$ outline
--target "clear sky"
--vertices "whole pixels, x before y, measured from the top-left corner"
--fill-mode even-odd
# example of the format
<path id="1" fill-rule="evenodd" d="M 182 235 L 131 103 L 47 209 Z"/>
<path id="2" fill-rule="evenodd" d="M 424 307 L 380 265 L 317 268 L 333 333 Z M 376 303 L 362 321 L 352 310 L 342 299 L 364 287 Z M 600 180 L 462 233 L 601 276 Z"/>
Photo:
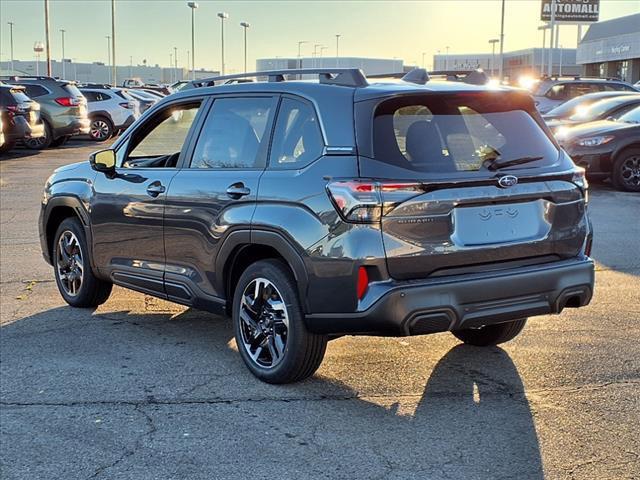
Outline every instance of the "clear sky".
<path id="1" fill-rule="evenodd" d="M 249 22 L 249 65 L 254 65 L 256 58 L 297 55 L 297 41 L 310 41 L 302 49 L 303 56 L 310 56 L 314 44 L 326 44 L 325 56 L 335 56 L 335 34 L 340 34 L 340 56 L 397 57 L 408 63 L 422 63 L 422 53 L 426 52 L 426 63 L 429 68 L 433 53 L 449 45 L 450 53 L 490 52 L 489 39 L 499 37 L 501 0 L 460 0 L 384 1 L 380 0 L 336 1 L 294 0 L 282 1 L 198 0 L 200 7 L 196 12 L 196 67 L 220 69 L 220 21 L 216 12 L 225 11 L 230 15 L 225 27 L 227 72 L 241 71 L 243 46 L 241 21 Z M 190 11 L 185 1 L 161 0 L 116 0 L 117 64 L 127 65 L 131 55 L 134 64 L 142 63 L 167 65 L 174 46 L 178 48 L 178 64 L 186 66 L 186 53 L 190 46 Z M 61 58 L 61 28 L 66 30 L 66 57 L 82 61 L 107 61 L 107 36 L 111 33 L 110 0 L 50 0 L 50 16 L 53 59 Z M 14 55 L 16 59 L 33 59 L 33 43 L 44 38 L 44 0 L 0 0 L 0 59 L 9 60 L 9 21 L 14 22 Z M 505 31 L 505 51 L 541 45 L 542 39 L 539 27 L 540 0 L 506 0 Z M 600 19 L 604 20 L 640 12 L 640 0 L 601 0 Z M 560 43 L 565 47 L 576 47 L 576 26 L 565 26 L 561 32 Z"/>

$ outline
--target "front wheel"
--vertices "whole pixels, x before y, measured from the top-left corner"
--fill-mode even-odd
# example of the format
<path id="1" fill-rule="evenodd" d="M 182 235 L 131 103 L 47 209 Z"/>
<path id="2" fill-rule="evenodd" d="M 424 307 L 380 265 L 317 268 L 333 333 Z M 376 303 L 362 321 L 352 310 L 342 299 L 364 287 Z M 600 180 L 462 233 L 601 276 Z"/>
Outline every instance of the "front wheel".
<path id="1" fill-rule="evenodd" d="M 514 321 L 484 326 L 477 328 L 472 328 L 456 330 L 452 331 L 453 335 L 465 343 L 470 345 L 479 346 L 494 346 L 511 340 L 517 336 L 523 329 L 526 323 L 527 319 L 520 319 Z"/>
<path id="2" fill-rule="evenodd" d="M 71 306 L 85 308 L 98 306 L 107 300 L 112 290 L 112 284 L 99 279 L 94 275 L 90 265 L 88 248 L 82 225 L 76 218 L 66 218 L 58 228 L 54 240 L 52 260 L 54 265 L 56 283 L 60 293 L 66 302 Z"/>
<path id="3" fill-rule="evenodd" d="M 40 150 L 48 148 L 51 144 L 53 140 L 52 136 L 53 134 L 52 129 L 48 122 L 43 120 L 44 128 L 44 132 L 41 137 L 31 138 L 23 140 L 23 143 L 26 148 L 32 150 Z"/>
<path id="4" fill-rule="evenodd" d="M 630 148 L 621 152 L 616 159 L 613 166 L 611 179 L 615 187 L 621 190 L 633 192 L 640 192 L 640 148 Z"/>
<path id="5" fill-rule="evenodd" d="M 287 267 L 279 260 L 263 260 L 255 263 L 246 269 L 238 281 L 233 301 L 233 320 L 236 343 L 240 354 L 248 369 L 259 379 L 268 383 L 280 384 L 300 381 L 312 375 L 322 362 L 327 344 L 327 336 L 309 332 L 306 328 L 295 282 Z"/>
<path id="6" fill-rule="evenodd" d="M 102 117 L 96 117 L 91 120 L 89 135 L 93 141 L 99 142 L 103 142 L 111 138 L 114 132 L 114 128 L 112 123 L 106 118 Z"/>

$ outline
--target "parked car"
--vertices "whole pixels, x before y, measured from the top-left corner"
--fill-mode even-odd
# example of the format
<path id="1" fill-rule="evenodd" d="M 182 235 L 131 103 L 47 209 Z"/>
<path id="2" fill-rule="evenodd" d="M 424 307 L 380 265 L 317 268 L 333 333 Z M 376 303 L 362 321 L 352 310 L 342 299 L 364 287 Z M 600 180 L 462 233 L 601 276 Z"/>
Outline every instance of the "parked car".
<path id="1" fill-rule="evenodd" d="M 11 150 L 17 142 L 40 138 L 44 135 L 44 125 L 40 117 L 40 108 L 39 104 L 28 97 L 25 93 L 25 87 L 0 83 L 0 104 L 4 138 L 4 142 L 0 149 L 0 153 Z"/>
<path id="2" fill-rule="evenodd" d="M 27 148 L 36 149 L 42 149 L 51 146 L 58 146 L 66 142 L 71 136 L 88 133 L 90 125 L 87 113 L 86 100 L 76 86 L 76 82 L 56 79 L 52 77 L 40 76 L 25 76 L 1 77 L 4 82 L 17 85 L 23 85 L 27 96 L 37 101 L 40 105 L 41 109 L 40 113 L 44 123 L 44 136 L 27 140 L 23 143 Z"/>
<path id="3" fill-rule="evenodd" d="M 610 177 L 614 186 L 619 189 L 634 192 L 640 192 L 640 107 L 637 107 L 614 120 L 603 120 L 579 125 L 565 130 L 558 140 L 561 145 L 573 159 L 576 164 L 586 169 L 587 174 L 590 178 L 599 179 Z"/>
<path id="4" fill-rule="evenodd" d="M 152 83 L 144 83 L 141 79 L 137 78 L 133 78 L 131 79 L 127 79 L 123 82 L 122 87 L 130 89 L 146 89 L 158 91 L 164 95 L 167 95 L 171 93 L 169 89 L 166 86 Z"/>
<path id="5" fill-rule="evenodd" d="M 622 115 L 640 105 L 640 91 L 636 94 L 633 94 L 602 99 L 593 103 L 586 108 L 582 108 L 576 113 L 565 119 L 555 119 L 546 121 L 548 127 L 556 134 L 566 128 L 580 124 L 606 119 L 614 119 Z"/>
<path id="6" fill-rule="evenodd" d="M 123 89 L 111 87 L 107 85 L 94 84 L 92 85 L 81 86 L 80 90 L 87 100 L 90 122 L 91 120 L 89 135 L 93 140 L 100 142 L 105 141 L 131 125 L 140 115 L 139 103 Z"/>
<path id="7" fill-rule="evenodd" d="M 551 77 L 543 80 L 536 84 L 532 92 L 536 106 L 541 114 L 545 114 L 555 107 L 573 98 L 590 93 L 602 91 L 625 91 L 638 92 L 633 86 L 619 80 L 611 79 L 588 78 L 572 77 L 568 78 L 558 77 Z"/>
<path id="8" fill-rule="evenodd" d="M 182 90 L 185 86 L 189 84 L 190 82 L 186 80 L 183 80 L 175 82 L 169 86 L 169 90 L 173 93 Z"/>
<path id="9" fill-rule="evenodd" d="M 141 90 L 137 89 L 128 89 L 127 91 L 128 95 L 135 99 L 139 104 L 140 113 L 143 113 L 157 103 L 160 100 L 156 97 L 152 96 Z"/>
<path id="10" fill-rule="evenodd" d="M 161 99 L 165 97 L 167 95 L 160 93 L 160 92 L 144 88 L 145 89 L 139 89 L 142 91 L 150 95 L 159 99 Z"/>
<path id="11" fill-rule="evenodd" d="M 3 110 L 0 106 L 0 149 L 5 146 L 4 128 L 2 119 L 3 115 Z"/>
<path id="12" fill-rule="evenodd" d="M 579 113 L 588 109 L 590 105 L 600 100 L 616 97 L 620 97 L 628 95 L 637 95 L 639 92 L 631 91 L 603 91 L 582 95 L 569 100 L 558 106 L 552 109 L 542 116 L 545 121 L 560 119 L 566 119 L 575 114 Z"/>
<path id="13" fill-rule="evenodd" d="M 394 83 L 370 83 L 358 69 L 263 71 L 272 81 L 194 88 L 165 97 L 119 138 L 111 148 L 93 154 L 88 161 L 59 168 L 45 186 L 39 225 L 44 258 L 53 265 L 58 289 L 68 305 L 92 308 L 108 299 L 113 283 L 197 308 L 231 314 L 239 353 L 250 371 L 265 382 L 280 383 L 296 381 L 312 375 L 322 361 L 328 340 L 344 334 L 413 335 L 449 331 L 466 343 L 482 346 L 504 343 L 519 334 L 529 316 L 544 315 L 588 304 L 593 293 L 594 265 L 589 257 L 592 235 L 586 208 L 585 170 L 577 168 L 538 121 L 538 114 L 527 91 L 454 82 L 429 82 L 425 71 Z M 318 81 L 283 81 L 287 76 L 318 74 Z"/>

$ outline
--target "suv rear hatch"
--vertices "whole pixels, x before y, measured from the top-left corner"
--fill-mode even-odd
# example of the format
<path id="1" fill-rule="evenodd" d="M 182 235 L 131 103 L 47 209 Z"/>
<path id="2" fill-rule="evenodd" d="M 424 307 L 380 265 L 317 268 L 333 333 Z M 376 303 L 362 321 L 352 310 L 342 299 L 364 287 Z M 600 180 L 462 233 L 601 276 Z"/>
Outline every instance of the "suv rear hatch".
<path id="1" fill-rule="evenodd" d="M 360 173 L 363 181 L 371 183 L 382 209 L 379 218 L 390 276 L 399 279 L 421 278 L 430 275 L 463 273 L 557 260 L 580 255 L 588 233 L 583 175 L 550 137 L 529 96 L 518 92 L 479 92 L 408 94 L 391 98 L 364 101 L 357 105 L 358 144 Z"/>

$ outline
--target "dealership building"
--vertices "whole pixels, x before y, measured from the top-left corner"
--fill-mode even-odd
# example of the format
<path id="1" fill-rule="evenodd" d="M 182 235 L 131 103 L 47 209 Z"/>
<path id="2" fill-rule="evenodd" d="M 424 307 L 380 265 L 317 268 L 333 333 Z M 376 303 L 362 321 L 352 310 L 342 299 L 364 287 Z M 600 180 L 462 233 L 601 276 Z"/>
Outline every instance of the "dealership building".
<path id="1" fill-rule="evenodd" d="M 587 76 L 610 77 L 616 77 L 631 83 L 635 83 L 640 80 L 640 14 L 636 14 L 605 21 L 598 22 L 591 25 L 579 44 L 577 51 L 577 63 L 581 65 L 583 74 Z"/>

